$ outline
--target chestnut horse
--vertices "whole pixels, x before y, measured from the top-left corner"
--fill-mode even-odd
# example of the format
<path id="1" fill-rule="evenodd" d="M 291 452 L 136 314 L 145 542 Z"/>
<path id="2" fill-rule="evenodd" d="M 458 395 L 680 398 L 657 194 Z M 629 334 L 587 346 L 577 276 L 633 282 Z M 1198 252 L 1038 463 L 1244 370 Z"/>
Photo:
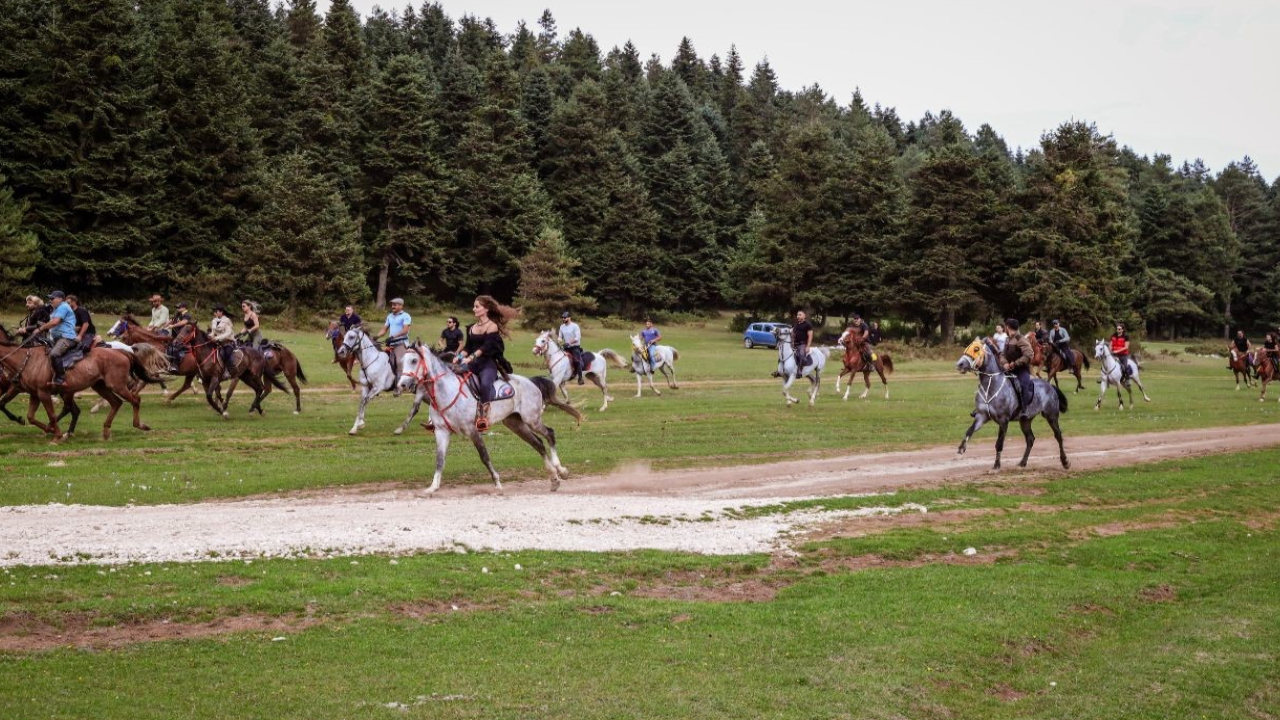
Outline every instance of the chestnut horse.
<path id="1" fill-rule="evenodd" d="M 1057 380 L 1057 376 L 1065 367 L 1064 360 L 1058 352 L 1050 350 L 1047 344 L 1033 343 L 1036 347 L 1036 352 L 1033 358 L 1037 370 L 1041 365 L 1046 354 L 1049 358 L 1046 381 L 1053 382 L 1056 387 L 1060 387 Z M 1076 394 L 1084 388 L 1082 380 L 1082 368 L 1089 369 L 1091 364 L 1083 352 L 1071 348 L 1072 362 L 1069 370 L 1070 374 L 1074 375 L 1077 381 Z"/>
<path id="2" fill-rule="evenodd" d="M 1258 377 L 1261 387 L 1261 391 L 1259 399 L 1260 402 L 1265 402 L 1267 394 L 1267 386 L 1272 382 L 1276 381 L 1280 376 L 1280 369 L 1277 368 L 1277 363 L 1275 357 L 1259 350 L 1257 357 L 1257 365 Z"/>
<path id="3" fill-rule="evenodd" d="M 109 331 L 108 335 L 117 337 L 121 341 L 129 345 L 148 344 L 166 353 L 174 339 L 170 336 L 157 333 L 140 325 L 131 314 L 125 313 Z M 188 353 L 178 365 L 177 372 L 171 374 L 183 378 L 183 383 L 177 391 L 170 394 L 162 381 L 161 386 L 165 394 L 165 404 L 170 404 L 181 394 L 191 388 L 197 374 L 197 369 L 194 359 Z"/>
<path id="4" fill-rule="evenodd" d="M 865 388 L 859 399 L 866 399 L 870 389 L 870 374 L 873 370 L 877 373 L 885 387 L 884 399 L 889 399 L 889 392 L 887 376 L 893 373 L 894 368 L 891 356 L 885 352 L 876 352 L 871 348 L 865 346 L 865 341 L 860 341 L 851 337 L 840 342 L 846 347 L 843 359 L 844 368 L 836 378 L 836 392 L 839 393 L 840 378 L 847 374 L 851 376 L 842 399 L 847 400 L 855 377 L 860 372 L 863 376 Z M 864 357 L 864 349 L 874 358 L 869 363 Z"/>
<path id="5" fill-rule="evenodd" d="M 58 426 L 52 400 L 54 393 L 60 395 L 72 414 L 71 430 L 78 421 L 79 410 L 74 401 L 75 393 L 91 388 L 110 404 L 110 411 L 104 421 L 103 440 L 110 440 L 110 429 L 115 416 L 125 401 L 133 407 L 133 426 L 145 432 L 151 429 L 140 420 L 140 396 L 130 388 L 130 380 L 136 377 L 150 380 L 137 357 L 104 347 L 96 347 L 65 373 L 65 384 L 59 389 L 52 385 L 53 369 L 49 360 L 47 346 L 32 346 L 31 339 L 19 344 L 0 328 L 0 371 L 11 384 L 10 392 L 25 392 L 30 396 L 27 421 L 47 434 L 52 434 L 56 442 L 65 438 Z M 36 419 L 36 409 L 43 406 L 49 421 L 47 425 Z"/>
<path id="6" fill-rule="evenodd" d="M 332 343 L 334 355 L 334 363 L 339 365 L 347 377 L 353 391 L 358 388 L 357 382 L 352 375 L 352 370 L 358 359 L 357 354 L 351 353 L 340 353 L 339 351 L 342 345 L 344 332 L 338 330 L 339 325 L 338 321 L 330 321 L 330 338 Z"/>
<path id="7" fill-rule="evenodd" d="M 1236 386 L 1235 390 L 1239 391 L 1241 378 L 1243 377 L 1246 388 L 1253 386 L 1252 370 L 1249 364 L 1250 354 L 1245 352 L 1240 352 L 1234 347 L 1230 349 L 1229 366 L 1235 379 Z"/>

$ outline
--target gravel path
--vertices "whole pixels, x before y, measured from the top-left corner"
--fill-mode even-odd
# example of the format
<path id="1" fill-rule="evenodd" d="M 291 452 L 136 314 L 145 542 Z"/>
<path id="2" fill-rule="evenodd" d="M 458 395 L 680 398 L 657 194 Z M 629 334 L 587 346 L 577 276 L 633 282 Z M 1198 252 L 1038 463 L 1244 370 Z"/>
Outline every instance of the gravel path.
<path id="1" fill-rule="evenodd" d="M 993 458 L 990 441 L 971 446 L 968 456 L 958 458 L 951 446 L 904 452 L 846 456 L 801 462 L 662 472 L 633 467 L 607 475 L 570 478 L 559 493 L 549 494 L 545 481 L 510 485 L 502 495 L 480 486 L 448 488 L 432 498 L 407 490 L 313 492 L 300 496 L 176 505 L 122 507 L 55 505 L 0 508 L 0 566 L 25 564 L 202 561 L 248 557 L 413 552 L 439 550 L 522 550 L 621 551 L 645 548 L 719 554 L 766 552 L 783 548 L 789 535 L 819 521 L 854 514 L 885 514 L 884 507 L 852 513 L 807 512 L 742 518 L 732 510 L 804 497 L 891 492 L 897 488 L 970 480 L 985 475 Z M 1219 452 L 1231 452 L 1280 445 L 1280 425 L 1069 439 L 1067 449 L 1078 471 Z M 1038 442 L 1030 465 L 1034 472 L 1059 472 L 1052 438 Z M 1022 449 L 1021 438 L 1007 442 L 1005 455 L 1015 463 Z"/>

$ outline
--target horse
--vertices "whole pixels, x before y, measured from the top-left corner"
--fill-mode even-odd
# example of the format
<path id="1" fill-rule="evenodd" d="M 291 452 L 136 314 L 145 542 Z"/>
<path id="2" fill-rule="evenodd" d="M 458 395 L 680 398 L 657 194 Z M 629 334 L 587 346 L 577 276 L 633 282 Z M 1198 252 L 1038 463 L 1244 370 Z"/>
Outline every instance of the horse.
<path id="1" fill-rule="evenodd" d="M 1253 383 L 1252 374 L 1249 363 L 1250 353 L 1240 352 L 1234 346 L 1230 351 L 1229 366 L 1234 376 L 1236 387 L 1236 391 L 1240 391 L 1240 384 L 1242 376 L 1245 383 L 1245 388 L 1252 387 Z"/>
<path id="2" fill-rule="evenodd" d="M 343 334 L 338 333 L 332 335 L 332 342 L 334 354 L 334 363 L 338 364 L 343 371 L 350 384 L 353 391 L 357 389 L 357 382 L 352 376 L 352 369 L 357 361 L 358 357 L 354 354 L 341 355 L 339 351 L 341 347 L 343 339 Z M 339 324 L 338 321 L 330 321 L 330 326 L 331 330 L 337 330 Z"/>
<path id="3" fill-rule="evenodd" d="M 257 410 L 260 415 L 264 414 L 261 403 L 269 393 L 269 384 L 263 382 L 267 361 L 257 349 L 249 347 L 238 347 L 239 358 L 231 368 L 225 368 L 217 344 L 203 331 L 192 324 L 181 329 L 176 341 L 189 349 L 183 360 L 191 359 L 205 389 L 206 399 L 211 408 L 225 419 L 230 419 L 229 403 L 239 382 L 243 380 L 255 392 L 255 398 L 248 411 Z M 224 399 L 220 390 L 224 368 L 229 372 L 231 383 Z M 271 382 L 284 389 L 277 379 L 270 378 Z"/>
<path id="4" fill-rule="evenodd" d="M 976 338 L 966 349 L 955 365 L 961 374 L 972 372 L 978 376 L 978 388 L 975 394 L 974 419 L 958 448 L 958 454 L 964 454 L 972 435 L 988 421 L 998 423 L 999 429 L 996 445 L 996 456 L 993 470 L 1001 469 L 1001 457 L 1009 421 L 1019 415 L 1019 396 L 1016 381 L 999 367 L 997 350 L 989 339 Z M 1061 390 L 1044 380 L 1032 379 L 1033 396 L 1027 410 L 1032 418 L 1017 417 L 1027 445 L 1018 467 L 1026 467 L 1035 439 L 1032 429 L 1032 419 L 1037 415 L 1043 416 L 1050 426 L 1059 447 L 1061 465 L 1065 470 L 1070 467 L 1059 422 L 1060 414 L 1068 411 L 1068 400 Z"/>
<path id="5" fill-rule="evenodd" d="M 1100 339 L 1095 343 L 1095 358 L 1101 360 L 1101 385 L 1100 394 L 1095 405 L 1095 410 L 1099 409 L 1109 384 L 1115 386 L 1121 409 L 1125 409 L 1124 399 L 1121 393 L 1122 386 L 1129 394 L 1130 410 L 1134 404 L 1132 390 L 1132 384 L 1137 384 L 1143 396 L 1145 402 L 1152 402 L 1139 378 L 1139 369 L 1136 362 L 1131 359 L 1128 360 L 1130 371 L 1129 377 L 1122 382 L 1122 376 L 1120 363 L 1113 354 L 1107 342 Z"/>
<path id="6" fill-rule="evenodd" d="M 129 388 L 132 378 L 152 379 L 138 357 L 99 347 L 88 351 L 81 360 L 65 372 L 65 384 L 57 391 L 72 416 L 69 432 L 74 432 L 80 412 L 74 400 L 75 393 L 91 388 L 111 404 L 111 409 L 103 424 L 103 441 L 109 440 L 114 417 L 125 401 L 133 407 L 133 426 L 145 432 L 151 429 L 140 420 L 140 396 Z M 18 343 L 0 328 L 0 371 L 11 385 L 9 393 L 26 392 L 30 398 L 26 420 L 43 432 L 53 435 L 55 443 L 66 437 L 59 428 L 52 401 L 53 370 L 45 347 L 28 347 L 32 339 Z M 36 420 L 36 409 L 43 406 L 49 421 L 47 425 Z"/>
<path id="7" fill-rule="evenodd" d="M 390 360 L 376 340 L 369 336 L 362 326 L 355 326 L 344 335 L 343 342 L 338 351 L 340 357 L 358 356 L 361 367 L 359 378 L 361 389 L 361 398 L 357 416 L 348 434 L 354 436 L 365 426 L 365 413 L 369 401 L 384 391 L 396 389 L 397 376 Z"/>
<path id="8" fill-rule="evenodd" d="M 265 361 L 264 371 L 270 383 L 265 387 L 264 399 L 271 391 L 271 385 L 289 393 L 291 388 L 295 402 L 294 415 L 301 414 L 301 397 L 298 379 L 304 383 L 308 382 L 300 362 L 294 353 L 278 342 L 273 342 L 264 350 L 260 350 Z M 277 379 L 282 373 L 289 384 L 288 389 Z"/>
<path id="9" fill-rule="evenodd" d="M 417 386 L 417 397 L 429 400 L 431 421 L 436 441 L 436 464 L 432 483 L 427 492 L 434 493 L 439 489 L 451 435 L 460 434 L 471 440 L 497 488 L 502 489 L 499 475 L 492 463 L 482 435 L 476 428 L 477 400 L 468 382 L 471 374 L 457 372 L 431 352 L 416 345 L 404 358 L 398 387 L 405 389 Z M 490 404 L 489 417 L 492 423 L 500 421 L 541 455 L 551 480 L 551 490 L 555 491 L 569 474 L 558 457 L 554 430 L 542 423 L 546 405 L 557 407 L 581 423 L 582 415 L 577 409 L 559 399 L 554 381 L 544 377 L 528 378 L 511 374 L 509 383 L 513 394 L 495 400 Z"/>
<path id="10" fill-rule="evenodd" d="M 1275 357 L 1264 352 L 1258 352 L 1258 377 L 1261 388 L 1261 392 L 1259 398 L 1259 402 L 1266 402 L 1267 386 L 1272 382 L 1276 381 L 1280 376 L 1280 368 L 1277 368 L 1277 362 Z"/>
<path id="11" fill-rule="evenodd" d="M 792 345 L 791 328 L 779 325 L 772 330 L 776 338 L 779 356 L 778 365 L 778 372 L 784 379 L 782 390 L 788 406 L 800 401 L 789 394 L 789 388 L 798 377 L 807 377 L 811 383 L 811 389 L 809 393 L 809 405 L 814 407 L 820 386 L 820 376 L 828 357 L 829 348 L 811 348 L 809 352 L 812 364 L 802 371 L 797 371 L 797 365 Z"/>
<path id="12" fill-rule="evenodd" d="M 142 326 L 131 314 L 127 313 L 120 317 L 107 332 L 108 337 L 116 337 L 121 341 L 131 346 L 135 346 L 145 343 L 166 353 L 174 338 L 170 335 L 158 333 Z M 183 378 L 183 383 L 176 392 L 170 393 L 162 380 L 160 384 L 165 397 L 165 405 L 171 404 L 179 395 L 192 388 L 197 373 L 197 369 L 193 359 L 187 356 L 180 361 L 175 372 L 169 370 L 167 374 Z"/>
<path id="13" fill-rule="evenodd" d="M 1048 355 L 1048 373 L 1045 379 L 1054 383 L 1055 387 L 1059 387 L 1057 376 L 1066 366 L 1060 353 L 1050 350 L 1045 346 L 1041 352 L 1041 356 Z M 1082 380 L 1082 367 L 1087 370 L 1091 366 L 1084 352 L 1069 348 L 1072 358 L 1070 372 L 1077 379 L 1077 387 L 1074 392 L 1079 393 L 1084 387 Z"/>
<path id="14" fill-rule="evenodd" d="M 632 369 L 636 376 L 637 386 L 636 398 L 642 397 L 642 379 L 647 378 L 650 386 L 658 396 L 662 395 L 660 390 L 653 384 L 654 372 L 661 371 L 670 389 L 679 389 L 677 384 L 674 363 L 679 357 L 678 351 L 671 346 L 655 345 L 649 347 L 648 351 L 653 362 L 653 367 L 645 357 L 645 347 L 639 335 L 631 335 L 630 339 L 633 347 L 632 364 Z"/>
<path id="15" fill-rule="evenodd" d="M 870 389 L 870 374 L 872 370 L 876 372 L 884 385 L 885 389 L 884 399 L 889 399 L 888 377 L 894 370 L 892 359 L 889 353 L 871 350 L 872 360 L 869 364 L 865 359 L 863 353 L 863 342 L 854 342 L 850 338 L 841 342 L 845 348 L 842 371 L 837 375 L 835 391 L 839 395 L 840 379 L 846 374 L 850 375 L 850 381 L 846 386 L 843 401 L 848 399 L 853 380 L 859 372 L 863 374 L 865 389 L 858 399 L 866 399 Z"/>
<path id="16" fill-rule="evenodd" d="M 552 331 L 544 331 L 539 334 L 532 350 L 533 354 L 543 357 L 547 365 L 551 380 L 556 386 L 566 402 L 570 400 L 565 385 L 573 375 L 572 359 L 568 353 L 564 351 L 554 337 Z M 604 349 L 594 354 L 587 352 L 583 352 L 584 374 L 602 391 L 603 403 L 598 411 L 604 412 L 614 398 L 608 394 L 607 381 L 607 368 L 610 361 L 618 368 L 627 368 L 625 362 L 621 356 L 611 349 Z"/>

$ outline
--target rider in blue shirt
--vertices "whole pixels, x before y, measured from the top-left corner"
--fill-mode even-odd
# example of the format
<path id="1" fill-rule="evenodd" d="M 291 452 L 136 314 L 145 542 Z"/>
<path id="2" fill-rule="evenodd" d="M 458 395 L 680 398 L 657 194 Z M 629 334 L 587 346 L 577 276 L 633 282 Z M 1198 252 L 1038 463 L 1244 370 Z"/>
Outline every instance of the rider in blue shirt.
<path id="1" fill-rule="evenodd" d="M 408 336 L 412 321 L 411 316 L 403 310 L 404 302 L 402 298 L 395 298 L 390 301 L 391 311 L 387 316 L 384 325 L 375 338 L 380 338 L 384 335 L 390 334 L 386 345 L 392 350 L 395 367 L 397 371 L 408 348 Z M 396 389 L 398 392 L 398 383 Z"/>
<path id="2" fill-rule="evenodd" d="M 69 304 L 65 302 L 65 294 L 61 291 L 54 291 L 48 297 L 52 305 L 49 321 L 40 326 L 36 334 L 47 330 L 54 344 L 48 353 L 54 374 L 53 386 L 59 387 L 63 385 L 65 372 L 60 361 L 61 357 L 76 345 L 76 329 L 75 314 Z"/>
<path id="3" fill-rule="evenodd" d="M 651 318 L 645 318 L 645 328 L 641 330 L 640 334 L 649 364 L 651 373 L 656 372 L 655 361 L 653 354 L 653 349 L 662 338 L 660 331 L 655 327 Z"/>

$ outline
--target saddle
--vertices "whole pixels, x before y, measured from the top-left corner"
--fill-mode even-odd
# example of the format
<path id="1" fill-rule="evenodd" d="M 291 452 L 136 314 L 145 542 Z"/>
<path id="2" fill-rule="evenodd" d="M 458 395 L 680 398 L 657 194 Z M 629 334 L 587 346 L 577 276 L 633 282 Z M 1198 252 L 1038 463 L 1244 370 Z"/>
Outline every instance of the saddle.
<path id="1" fill-rule="evenodd" d="M 590 368 L 594 361 L 595 357 L 594 353 L 584 350 L 581 354 L 581 368 L 576 359 L 572 353 L 567 353 L 570 365 L 571 375 L 576 374 L 580 371 L 585 372 Z"/>
<path id="2" fill-rule="evenodd" d="M 495 401 L 500 400 L 504 400 L 513 398 L 515 393 L 514 387 L 506 380 L 499 376 L 494 382 L 493 387 L 493 398 Z M 479 397 L 480 387 L 478 377 L 474 374 L 467 377 L 467 384 L 474 397 Z"/>

